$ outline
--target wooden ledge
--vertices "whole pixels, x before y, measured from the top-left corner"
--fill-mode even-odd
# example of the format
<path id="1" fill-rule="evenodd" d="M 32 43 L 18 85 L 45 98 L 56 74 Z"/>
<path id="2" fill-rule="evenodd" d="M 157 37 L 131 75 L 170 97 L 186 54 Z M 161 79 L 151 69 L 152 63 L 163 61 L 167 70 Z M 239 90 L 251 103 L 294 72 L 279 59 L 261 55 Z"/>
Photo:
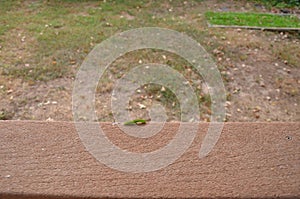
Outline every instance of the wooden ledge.
<path id="1" fill-rule="evenodd" d="M 143 198 L 147 197 L 162 198 L 188 198 L 192 197 L 201 198 L 267 198 L 278 197 L 289 198 L 300 197 L 300 123 L 225 123 L 222 133 L 216 145 L 207 157 L 200 159 L 198 155 L 202 140 L 206 133 L 208 127 L 207 123 L 200 124 L 197 136 L 191 146 L 179 159 L 169 166 L 157 171 L 145 173 L 126 173 L 111 169 L 98 161 L 86 150 L 79 137 L 72 122 L 44 122 L 22 121 L 0 121 L 0 198 L 102 198 L 106 197 L 117 198 Z M 170 141 L 178 124 L 174 123 L 167 123 L 164 129 L 159 134 L 143 140 L 130 137 L 121 132 L 118 127 L 108 123 L 100 123 L 101 126 L 111 141 L 120 147 L 129 150 L 146 152 L 160 148 Z"/>

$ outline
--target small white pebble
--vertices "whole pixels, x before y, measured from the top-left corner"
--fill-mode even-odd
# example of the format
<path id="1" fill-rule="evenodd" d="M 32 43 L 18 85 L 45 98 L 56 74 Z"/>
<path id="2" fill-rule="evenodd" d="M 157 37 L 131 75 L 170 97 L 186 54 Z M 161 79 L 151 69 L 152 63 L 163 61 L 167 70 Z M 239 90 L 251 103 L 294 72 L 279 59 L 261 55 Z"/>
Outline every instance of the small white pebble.
<path id="1" fill-rule="evenodd" d="M 147 107 L 145 105 L 138 103 L 139 108 L 141 109 L 145 109 Z"/>
<path id="2" fill-rule="evenodd" d="M 3 177 L 8 178 L 12 177 L 10 176 L 12 175 L 6 175 Z"/>
<path id="3" fill-rule="evenodd" d="M 47 121 L 55 121 L 53 119 L 49 117 L 49 118 L 45 120 Z"/>

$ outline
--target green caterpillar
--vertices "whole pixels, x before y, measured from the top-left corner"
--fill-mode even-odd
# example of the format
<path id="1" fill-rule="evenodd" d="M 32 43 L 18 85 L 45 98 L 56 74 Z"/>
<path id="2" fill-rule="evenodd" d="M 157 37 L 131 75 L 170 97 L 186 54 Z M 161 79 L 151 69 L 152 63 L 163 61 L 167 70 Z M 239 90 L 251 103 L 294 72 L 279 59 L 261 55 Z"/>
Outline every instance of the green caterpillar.
<path id="1" fill-rule="evenodd" d="M 126 125 L 131 125 L 136 124 L 137 125 L 146 124 L 146 120 L 144 119 L 136 119 L 134 120 L 128 121 L 123 124 Z"/>

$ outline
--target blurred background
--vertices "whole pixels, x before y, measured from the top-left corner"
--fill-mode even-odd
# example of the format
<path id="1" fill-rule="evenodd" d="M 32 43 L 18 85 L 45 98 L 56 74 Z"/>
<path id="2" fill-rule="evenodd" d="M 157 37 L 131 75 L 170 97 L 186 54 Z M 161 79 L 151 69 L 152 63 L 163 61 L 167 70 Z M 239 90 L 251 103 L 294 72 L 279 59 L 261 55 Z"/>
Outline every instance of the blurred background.
<path id="1" fill-rule="evenodd" d="M 76 73 L 87 54 L 99 43 L 117 33 L 134 28 L 145 27 L 159 27 L 172 29 L 186 34 L 201 44 L 212 57 L 220 70 L 226 90 L 226 121 L 247 121 L 251 122 L 260 121 L 300 121 L 300 36 L 299 31 L 265 30 L 259 30 L 235 28 L 212 28 L 208 26 L 207 12 L 225 12 L 286 14 L 300 17 L 299 0 L 271 0 L 238 0 L 191 0 L 187 1 L 175 0 L 154 0 L 78 1 L 72 0 L 50 1 L 40 1 L 36 0 L 18 1 L 0 0 L 0 120 L 23 120 L 72 121 L 72 92 L 74 80 Z M 175 54 L 157 50 L 146 49 L 132 52 L 118 58 L 108 69 L 99 83 L 96 95 L 96 105 L 99 121 L 114 122 L 110 107 L 111 92 L 117 79 L 121 77 L 132 68 L 141 63 L 159 63 L 166 64 L 177 70 L 187 79 L 197 95 L 199 103 L 201 121 L 210 121 L 211 109 L 210 111 L 211 100 L 205 83 L 188 62 Z M 148 118 L 148 109 L 155 102 L 161 103 L 166 109 L 169 121 L 175 121 L 180 120 L 180 105 L 174 94 L 167 88 L 160 85 L 151 84 L 141 86 L 132 97 L 127 108 L 133 118 Z"/>

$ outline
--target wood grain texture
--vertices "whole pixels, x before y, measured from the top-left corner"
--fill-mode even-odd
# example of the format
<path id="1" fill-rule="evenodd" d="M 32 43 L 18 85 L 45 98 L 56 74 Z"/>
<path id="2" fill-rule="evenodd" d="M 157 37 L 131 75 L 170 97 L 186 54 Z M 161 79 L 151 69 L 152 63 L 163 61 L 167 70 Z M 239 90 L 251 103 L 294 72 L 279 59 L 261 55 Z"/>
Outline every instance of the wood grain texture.
<path id="1" fill-rule="evenodd" d="M 195 197 L 199 198 L 224 197 L 246 198 L 251 197 L 261 198 L 266 197 L 300 197 L 300 123 L 226 123 L 218 143 L 207 157 L 199 159 L 198 155 L 202 140 L 207 132 L 208 124 L 200 124 L 199 132 L 191 146 L 177 161 L 165 168 L 154 172 L 142 173 L 125 173 L 110 169 L 99 162 L 87 151 L 80 140 L 73 123 L 69 122 L 41 122 L 19 121 L 0 122 L 0 198 L 92 198 L 115 197 L 140 198 L 149 197 L 182 198 Z M 159 134 L 143 140 L 127 136 L 116 127 L 108 123 L 100 123 L 102 127 L 112 142 L 124 149 L 140 152 L 150 151 L 161 147 L 169 141 L 178 127 L 177 123 L 167 123 L 164 129 Z"/>

